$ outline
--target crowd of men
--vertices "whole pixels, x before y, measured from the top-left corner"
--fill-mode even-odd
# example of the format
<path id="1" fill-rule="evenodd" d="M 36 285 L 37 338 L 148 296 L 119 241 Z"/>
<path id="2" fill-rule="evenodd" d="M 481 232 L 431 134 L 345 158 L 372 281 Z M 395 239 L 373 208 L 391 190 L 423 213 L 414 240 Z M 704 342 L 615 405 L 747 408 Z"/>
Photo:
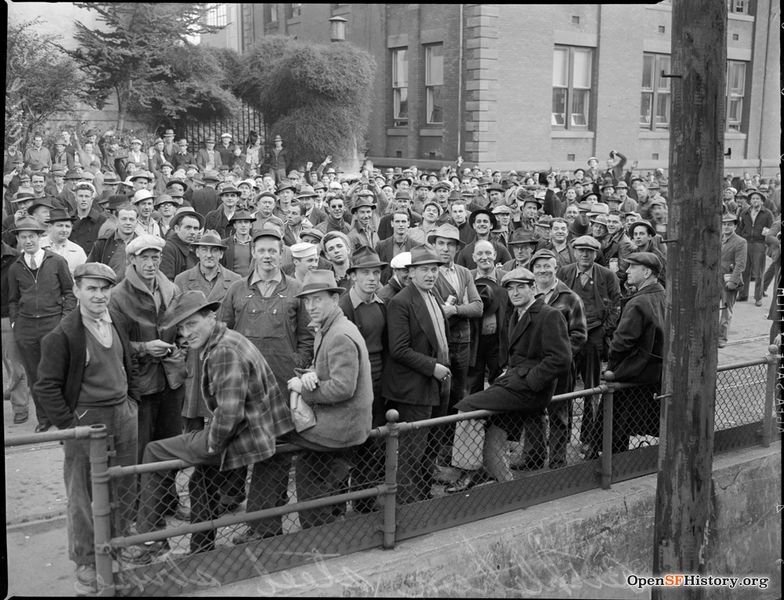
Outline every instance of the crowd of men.
<path id="1" fill-rule="evenodd" d="M 169 130 L 145 152 L 137 139 L 126 152 L 105 135 L 100 145 L 91 134 L 80 145 L 64 135 L 46 150 L 39 135 L 24 153 L 9 148 L 4 165 L 3 274 L 3 337 L 4 393 L 14 406 L 14 423 L 25 423 L 31 395 L 39 431 L 106 422 L 115 443 L 114 465 L 182 458 L 197 466 L 189 481 L 190 508 L 180 504 L 172 473 L 153 472 L 118 482 L 122 508 L 116 512 L 116 534 L 164 528 L 166 515 L 204 522 L 245 503 L 250 511 L 286 504 L 291 455 L 275 453 L 276 441 L 299 447 L 295 484 L 299 501 L 378 481 L 384 472 L 377 443 L 367 437 L 391 407 L 407 422 L 482 408 L 510 412 L 486 422 L 464 421 L 453 428 L 416 429 L 400 441 L 398 499 L 404 503 L 429 498 L 441 464 L 463 469 L 446 491 L 464 491 L 484 477 L 509 481 L 512 467 L 527 470 L 565 467 L 572 426 L 571 401 L 552 402 L 553 395 L 598 386 L 605 363 L 618 381 L 643 384 L 642 392 L 616 395 L 612 452 L 627 451 L 632 435 L 658 435 L 657 395 L 661 378 L 667 256 L 667 205 L 664 173 L 640 174 L 615 150 L 603 169 L 595 156 L 571 172 L 517 173 L 452 165 L 435 172 L 375 168 L 366 162 L 360 173 L 349 177 L 330 167 L 330 156 L 314 169 L 292 170 L 279 136 L 271 153 L 264 154 L 257 136 L 235 146 L 229 133 L 191 155 L 188 143 Z M 747 300 L 752 280 L 757 307 L 778 275 L 780 179 L 727 178 L 723 201 L 721 345 L 725 345 L 735 302 Z M 70 556 L 77 566 L 77 589 L 95 590 L 87 443 L 65 441 Z M 580 452 L 589 459 L 600 455 L 602 428 L 600 404 L 586 401 L 580 433 Z M 242 543 L 282 533 L 280 517 L 253 521 L 233 542 Z M 166 541 L 128 548 L 122 558 L 142 564 L 167 551 Z M 301 526 L 311 527 L 339 518 L 346 508 L 300 511 Z M 504 450 L 507 440 L 524 441 L 523 462 L 511 466 Z M 214 548 L 214 530 L 191 536 L 192 553 Z M 316 416 L 306 427 L 295 418 L 305 404 Z M 358 501 L 352 507 L 360 513 L 377 509 L 373 501 Z M 777 257 L 765 273 L 765 255 Z M 131 500 L 139 486 L 138 509 Z"/>

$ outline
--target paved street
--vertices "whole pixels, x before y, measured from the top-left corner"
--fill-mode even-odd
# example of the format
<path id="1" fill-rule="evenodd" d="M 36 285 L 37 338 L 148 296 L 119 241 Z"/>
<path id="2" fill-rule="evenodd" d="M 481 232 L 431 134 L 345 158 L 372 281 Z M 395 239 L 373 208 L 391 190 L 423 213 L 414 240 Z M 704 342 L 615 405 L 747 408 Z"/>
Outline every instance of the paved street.
<path id="1" fill-rule="evenodd" d="M 57 596 L 67 596 L 73 593 L 71 585 L 73 566 L 68 559 L 64 516 L 66 505 L 62 475 L 63 452 L 58 442 L 7 449 L 5 455 L 6 489 L 5 516 L 9 554 L 9 594 Z M 763 357 L 767 351 L 770 322 L 766 320 L 770 299 L 766 298 L 764 307 L 755 307 L 753 302 L 738 303 L 727 347 L 719 350 L 719 364 L 723 365 Z M 25 425 L 13 425 L 10 403 L 4 401 L 4 436 L 33 433 L 35 425 L 34 415 Z"/>

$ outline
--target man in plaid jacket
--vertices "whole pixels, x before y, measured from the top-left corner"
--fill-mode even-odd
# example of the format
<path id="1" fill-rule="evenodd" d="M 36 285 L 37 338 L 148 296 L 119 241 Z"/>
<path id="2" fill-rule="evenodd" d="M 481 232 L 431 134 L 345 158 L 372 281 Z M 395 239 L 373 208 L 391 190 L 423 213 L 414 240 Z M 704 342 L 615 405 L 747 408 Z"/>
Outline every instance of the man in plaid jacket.
<path id="1" fill-rule="evenodd" d="M 209 301 L 202 291 L 187 291 L 175 298 L 164 317 L 165 326 L 177 325 L 179 333 L 191 349 L 200 351 L 203 361 L 200 377 L 203 395 L 211 415 L 204 429 L 149 443 L 144 452 L 143 463 L 180 459 L 197 466 L 189 482 L 192 523 L 211 520 L 218 517 L 220 493 L 218 472 L 249 465 L 269 458 L 275 454 L 275 439 L 294 428 L 287 401 L 280 391 L 272 371 L 256 346 L 241 334 L 227 328 L 225 323 L 216 321 L 216 314 L 221 302 Z M 161 529 L 165 525 L 163 516 L 155 509 L 160 504 L 161 484 L 166 471 L 143 473 L 137 528 L 140 533 Z M 162 541 L 129 548 L 124 557 L 127 561 L 144 564 L 168 551 L 167 542 Z M 214 530 L 192 535 L 191 551 L 205 551 L 214 548 Z"/>

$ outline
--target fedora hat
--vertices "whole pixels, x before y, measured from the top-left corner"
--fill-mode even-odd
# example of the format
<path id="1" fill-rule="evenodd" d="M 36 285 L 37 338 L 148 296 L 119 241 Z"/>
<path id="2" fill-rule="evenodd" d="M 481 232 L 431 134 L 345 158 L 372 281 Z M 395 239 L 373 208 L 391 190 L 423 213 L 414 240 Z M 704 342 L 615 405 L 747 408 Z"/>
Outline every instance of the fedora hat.
<path id="1" fill-rule="evenodd" d="M 22 202 L 28 200 L 35 200 L 34 194 L 32 190 L 20 190 L 15 193 L 13 197 L 12 202 Z"/>
<path id="2" fill-rule="evenodd" d="M 604 226 L 606 229 L 608 222 L 607 215 L 602 214 L 598 214 L 593 217 L 590 221 L 591 224 L 596 224 Z"/>
<path id="3" fill-rule="evenodd" d="M 365 195 L 366 196 L 360 196 L 351 209 L 352 214 L 356 212 L 360 208 L 365 207 L 369 207 L 372 209 L 376 207 L 374 200 Z"/>
<path id="4" fill-rule="evenodd" d="M 120 179 L 115 173 L 111 172 L 105 172 L 103 180 L 104 185 L 115 185 L 120 183 Z"/>
<path id="5" fill-rule="evenodd" d="M 301 297 L 322 291 L 341 293 L 345 291 L 345 288 L 338 286 L 336 282 L 334 272 L 330 270 L 317 269 L 309 272 L 305 275 L 301 291 L 295 297 Z"/>
<path id="6" fill-rule="evenodd" d="M 175 297 L 164 314 L 161 323 L 161 327 L 168 328 L 177 325 L 189 317 L 204 309 L 208 309 L 214 311 L 220 307 L 221 301 L 209 301 L 203 292 L 199 290 L 189 290 L 181 293 Z"/>
<path id="7" fill-rule="evenodd" d="M 245 210 L 237 210 L 228 221 L 229 224 L 239 221 L 246 221 L 255 222 L 255 217 L 251 213 Z"/>
<path id="8" fill-rule="evenodd" d="M 205 246 L 218 247 L 223 249 L 227 249 L 227 247 L 222 241 L 219 234 L 213 230 L 206 230 L 202 235 L 200 239 L 192 244 L 194 246 Z"/>
<path id="9" fill-rule="evenodd" d="M 722 223 L 729 222 L 738 222 L 738 216 L 735 214 L 730 212 L 726 212 L 722 217 Z"/>
<path id="10" fill-rule="evenodd" d="M 589 213 L 589 217 L 596 215 L 607 215 L 609 212 L 609 205 L 601 202 L 597 202 L 592 205 Z"/>
<path id="11" fill-rule="evenodd" d="M 67 221 L 71 222 L 75 221 L 78 217 L 71 216 L 65 209 L 59 208 L 55 208 L 50 210 L 49 217 L 47 223 L 51 223 L 63 221 Z"/>
<path id="12" fill-rule="evenodd" d="M 303 185 L 300 189 L 299 194 L 295 197 L 298 199 L 303 198 L 314 197 L 318 197 L 318 195 L 315 191 L 314 188 L 309 185 Z"/>
<path id="13" fill-rule="evenodd" d="M 155 198 L 154 207 L 156 208 L 165 203 L 170 203 L 176 205 L 181 205 L 183 201 L 180 197 L 175 198 L 170 195 L 166 194 L 161 194 Z"/>
<path id="14" fill-rule="evenodd" d="M 171 185 L 176 184 L 177 184 L 181 185 L 184 189 L 184 191 L 187 191 L 189 186 L 188 185 L 186 181 L 180 178 L 170 178 L 166 183 L 166 189 L 168 189 Z"/>
<path id="15" fill-rule="evenodd" d="M 440 265 L 444 263 L 437 255 L 434 248 L 428 244 L 422 244 L 411 249 L 411 261 L 409 266 L 412 267 L 423 265 L 436 264 Z"/>
<path id="16" fill-rule="evenodd" d="M 28 207 L 28 213 L 32 214 L 33 211 L 38 207 L 42 206 L 48 208 L 52 210 L 56 208 L 50 201 L 45 198 L 39 198 L 34 200 L 33 204 Z"/>
<path id="17" fill-rule="evenodd" d="M 107 197 L 105 201 L 98 202 L 105 205 L 107 209 L 113 210 L 125 205 L 130 204 L 128 196 L 123 194 L 115 194 Z"/>
<path id="18" fill-rule="evenodd" d="M 15 221 L 14 228 L 10 230 L 15 233 L 22 231 L 34 231 L 40 233 L 44 233 L 46 229 L 38 220 L 32 217 L 24 217 Z"/>
<path id="19" fill-rule="evenodd" d="M 427 240 L 430 245 L 434 244 L 436 238 L 440 237 L 457 242 L 458 250 L 466 245 L 460 238 L 459 231 L 455 226 L 448 223 L 444 223 L 440 225 L 428 235 Z"/>
<path id="20" fill-rule="evenodd" d="M 473 227 L 476 217 L 481 214 L 487 215 L 491 222 L 491 230 L 497 229 L 498 225 L 497 219 L 495 215 L 489 210 L 483 208 L 471 212 L 471 214 L 469 217 L 469 227 Z"/>
<path id="21" fill-rule="evenodd" d="M 628 232 L 631 234 L 633 234 L 635 228 L 639 226 L 644 226 L 647 230 L 651 236 L 655 236 L 657 232 L 651 223 L 645 220 L 640 220 L 632 223 L 627 226 Z"/>
<path id="22" fill-rule="evenodd" d="M 132 182 L 137 179 L 146 179 L 151 182 L 154 178 L 150 176 L 148 172 L 144 170 L 140 170 L 133 174 L 128 177 L 128 180 Z"/>
<path id="23" fill-rule="evenodd" d="M 349 273 L 357 269 L 364 268 L 382 268 L 387 267 L 388 263 L 381 261 L 379 255 L 370 248 L 366 246 L 362 246 L 353 252 L 351 256 L 351 264 L 347 271 Z"/>
<path id="24" fill-rule="evenodd" d="M 199 223 L 200 229 L 205 227 L 205 217 L 189 206 L 182 206 L 176 210 L 175 214 L 170 221 L 170 228 L 173 228 L 179 224 L 183 217 L 190 216 L 196 218 Z"/>
<path id="25" fill-rule="evenodd" d="M 154 194 L 150 191 L 146 189 L 141 189 L 134 193 L 130 201 L 134 204 L 150 199 L 150 200 L 154 200 Z"/>
<path id="26" fill-rule="evenodd" d="M 508 242 L 509 245 L 515 245 L 530 244 L 537 245 L 539 241 L 534 237 L 534 233 L 531 231 L 525 230 L 518 228 L 513 231 L 510 238 Z"/>
<path id="27" fill-rule="evenodd" d="M 217 172 L 213 170 L 207 170 L 202 175 L 202 180 L 205 182 L 217 182 L 221 181 L 221 180 Z"/>

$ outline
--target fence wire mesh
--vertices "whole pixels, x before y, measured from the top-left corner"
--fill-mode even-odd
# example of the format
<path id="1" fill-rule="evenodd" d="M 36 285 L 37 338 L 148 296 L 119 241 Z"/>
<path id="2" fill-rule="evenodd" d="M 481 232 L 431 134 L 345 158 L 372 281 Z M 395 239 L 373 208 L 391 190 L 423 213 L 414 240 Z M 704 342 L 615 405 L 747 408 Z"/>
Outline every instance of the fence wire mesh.
<path id="1" fill-rule="evenodd" d="M 179 593 L 195 587 L 216 585 L 288 568 L 317 557 L 332 556 L 381 545 L 384 526 L 384 492 L 387 431 L 376 432 L 363 446 L 323 453 L 304 449 L 283 452 L 250 467 L 226 471 L 207 465 L 130 474 L 133 468 L 114 470 L 112 482 L 112 539 L 117 594 L 123 595 Z M 427 421 L 399 425 L 397 464 L 397 540 L 599 486 L 603 435 L 611 436 L 614 481 L 656 470 L 655 453 L 644 449 L 658 444 L 660 399 L 658 385 L 619 385 L 614 389 L 612 431 L 603 431 L 603 410 L 608 395 L 589 390 L 575 397 L 557 398 L 541 414 L 492 414 L 446 424 Z M 718 373 L 716 413 L 716 431 L 760 422 L 764 417 L 767 369 L 764 363 Z M 372 497 L 334 500 L 334 495 L 372 489 Z M 273 508 L 276 513 L 259 519 L 245 514 Z M 199 531 L 182 531 L 183 526 L 209 523 Z M 325 506 L 312 505 L 318 499 L 326 499 Z"/>

